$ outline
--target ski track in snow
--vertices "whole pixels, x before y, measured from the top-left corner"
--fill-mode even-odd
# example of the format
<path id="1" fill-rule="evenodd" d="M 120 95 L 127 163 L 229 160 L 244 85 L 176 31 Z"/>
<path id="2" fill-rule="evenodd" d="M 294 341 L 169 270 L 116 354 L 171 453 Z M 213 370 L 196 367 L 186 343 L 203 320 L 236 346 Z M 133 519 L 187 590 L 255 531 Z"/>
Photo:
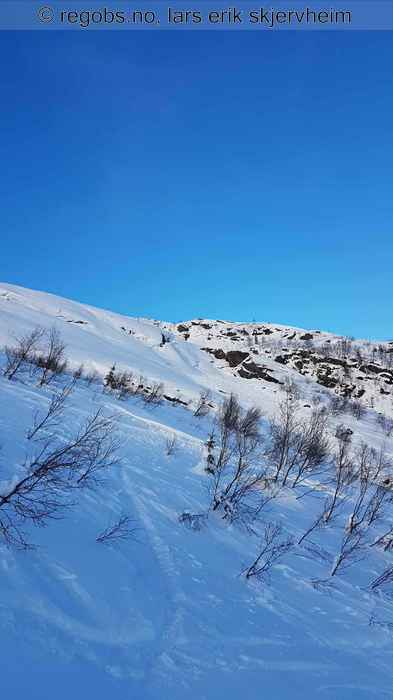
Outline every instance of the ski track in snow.
<path id="1" fill-rule="evenodd" d="M 156 683 L 163 669 L 164 660 L 170 655 L 172 650 L 181 637 L 184 614 L 183 606 L 186 602 L 186 598 L 179 584 L 174 561 L 168 546 L 159 535 L 148 512 L 147 508 L 141 497 L 134 497 L 133 501 L 145 529 L 158 566 L 157 576 L 162 575 L 166 582 L 167 596 L 166 604 L 167 608 L 166 615 L 166 624 L 160 629 L 160 637 L 148 666 L 146 673 L 149 685 Z"/>

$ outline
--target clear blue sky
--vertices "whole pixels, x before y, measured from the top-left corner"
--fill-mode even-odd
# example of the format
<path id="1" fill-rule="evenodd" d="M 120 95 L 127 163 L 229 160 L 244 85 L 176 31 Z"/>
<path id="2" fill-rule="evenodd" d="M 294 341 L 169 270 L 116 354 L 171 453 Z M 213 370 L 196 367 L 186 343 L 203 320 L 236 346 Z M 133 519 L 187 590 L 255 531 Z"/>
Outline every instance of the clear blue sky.
<path id="1" fill-rule="evenodd" d="M 0 280 L 47 291 L 125 313 L 177 320 L 196 316 L 245 320 L 257 319 L 377 338 L 392 338 L 393 180 L 393 41 L 391 32 L 110 32 L 37 32 L 3 32 L 0 37 L 1 104 L 0 189 Z"/>

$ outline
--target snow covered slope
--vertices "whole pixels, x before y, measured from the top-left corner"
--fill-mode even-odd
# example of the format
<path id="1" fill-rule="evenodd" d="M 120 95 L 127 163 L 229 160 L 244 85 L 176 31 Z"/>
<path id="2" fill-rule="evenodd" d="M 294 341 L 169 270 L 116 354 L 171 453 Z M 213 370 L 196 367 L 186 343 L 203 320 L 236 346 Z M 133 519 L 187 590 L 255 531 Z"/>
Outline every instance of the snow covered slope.
<path id="1" fill-rule="evenodd" d="M 259 539 L 213 515 L 204 529 L 194 532 L 179 522 L 181 512 L 204 513 L 207 508 L 206 442 L 218 404 L 233 391 L 245 406 L 258 405 L 267 419 L 276 413 L 285 378 L 295 379 L 300 389 L 302 414 L 309 416 L 312 405 L 327 403 L 332 395 L 345 395 L 352 384 L 351 399 L 358 397 L 366 410 L 358 419 L 350 413 L 329 419 L 332 436 L 341 421 L 353 431 L 353 444 L 384 445 L 387 456 L 393 453 L 392 437 L 377 422 L 378 412 L 392 416 L 390 385 L 391 344 L 352 343 L 349 348 L 333 335 L 263 324 L 243 324 L 198 320 L 175 324 L 131 318 L 6 284 L 0 284 L 0 347 L 37 326 L 58 328 L 67 346 L 66 354 L 72 368 L 95 369 L 102 377 L 113 364 L 144 378 L 146 386 L 162 381 L 166 399 L 153 407 L 133 396 L 122 402 L 102 390 L 102 384 L 78 381 L 59 430 L 68 433 L 99 407 L 116 416 L 123 445 L 121 465 L 113 470 L 103 488 L 86 492 L 66 518 L 30 532 L 37 550 L 20 551 L 0 545 L 0 605 L 1 687 L 4 697 L 40 700 L 92 697 L 96 699 L 170 700 L 261 699 L 296 700 L 314 698 L 335 700 L 393 698 L 393 603 L 388 590 L 370 592 L 369 583 L 392 563 L 392 554 L 377 548 L 326 586 L 312 583 L 327 578 L 340 538 L 335 528 L 326 528 L 313 537 L 319 556 L 304 547 L 295 548 L 272 571 L 268 582 L 248 582 L 239 574 L 256 556 Z M 27 450 L 35 450 L 24 439 L 35 412 L 44 413 L 55 386 L 40 387 L 28 377 L 12 381 L 0 376 L 0 494 L 15 470 L 22 469 Z M 318 510 L 316 499 L 297 498 L 289 489 L 272 505 L 267 517 L 280 521 L 298 540 Z M 96 543 L 96 534 L 121 513 L 129 513 L 138 528 L 136 538 L 108 548 Z M 201 390 L 211 390 L 212 413 L 200 419 L 193 416 Z M 168 443 L 176 436 L 174 453 L 168 455 Z M 326 355 L 326 343 L 335 349 Z M 327 385 L 329 375 L 338 381 Z"/>

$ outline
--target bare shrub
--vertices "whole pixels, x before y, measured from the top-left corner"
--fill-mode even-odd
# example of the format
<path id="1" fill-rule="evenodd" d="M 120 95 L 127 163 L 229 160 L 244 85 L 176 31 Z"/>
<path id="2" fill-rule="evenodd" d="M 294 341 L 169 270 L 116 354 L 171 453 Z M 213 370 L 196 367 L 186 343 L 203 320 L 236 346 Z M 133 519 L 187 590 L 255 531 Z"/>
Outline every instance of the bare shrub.
<path id="1" fill-rule="evenodd" d="M 287 465 L 290 460 L 290 456 L 295 436 L 300 426 L 298 415 L 298 401 L 292 394 L 287 391 L 284 399 L 280 402 L 279 407 L 278 417 L 270 421 L 270 445 L 267 455 L 274 480 L 279 481 L 285 473 Z"/>
<path id="2" fill-rule="evenodd" d="M 177 446 L 177 438 L 176 434 L 172 434 L 172 436 L 168 437 L 166 440 L 166 452 L 167 456 L 171 456 L 172 455 L 176 452 Z"/>
<path id="3" fill-rule="evenodd" d="M 281 386 L 282 391 L 283 391 L 290 401 L 298 401 L 301 397 L 301 392 L 299 387 L 297 383 L 292 379 L 294 378 L 285 377 L 284 383 Z"/>
<path id="4" fill-rule="evenodd" d="M 330 483 L 332 487 L 332 495 L 327 498 L 324 516 L 324 522 L 327 523 L 335 517 L 346 501 L 348 494 L 349 488 L 356 477 L 356 471 L 350 451 L 350 443 L 345 436 L 337 438 L 337 447 L 334 456 L 334 474 Z"/>
<path id="5" fill-rule="evenodd" d="M 283 537 L 283 530 L 281 524 L 277 523 L 268 523 L 264 529 L 260 549 L 252 564 L 243 571 L 247 579 L 254 577 L 261 581 L 267 577 L 272 567 L 284 556 L 292 549 L 294 543 L 292 537 Z"/>
<path id="6" fill-rule="evenodd" d="M 53 379 L 61 374 L 66 370 L 67 364 L 65 357 L 65 345 L 58 330 L 52 327 L 47 335 L 47 344 L 43 351 L 36 355 L 34 359 L 36 370 L 39 374 L 39 386 L 49 384 Z"/>
<path id="7" fill-rule="evenodd" d="M 133 384 L 133 377 L 132 373 L 126 371 L 121 373 L 119 377 L 119 387 L 118 385 L 119 399 L 124 400 L 135 393 L 135 390 Z"/>
<path id="8" fill-rule="evenodd" d="M 349 452 L 351 444 L 345 435 L 339 436 L 333 462 L 333 474 L 325 485 L 330 489 L 331 493 L 326 499 L 322 510 L 300 539 L 298 545 L 302 543 L 315 529 L 324 527 L 335 519 L 342 511 L 344 505 L 349 502 L 351 506 L 346 522 L 338 556 L 335 561 L 336 570 L 332 574 L 354 562 L 365 545 L 384 546 L 385 542 L 383 536 L 373 543 L 370 542 L 370 528 L 382 519 L 385 513 L 385 506 L 392 501 L 393 495 L 385 483 L 390 482 L 392 467 L 391 462 L 387 459 L 383 448 L 378 451 L 363 444 L 353 453 Z"/>
<path id="9" fill-rule="evenodd" d="M 84 373 L 84 366 L 82 363 L 79 367 L 74 370 L 73 375 L 72 375 L 75 380 L 79 380 L 83 377 Z"/>
<path id="10" fill-rule="evenodd" d="M 135 393 L 136 393 L 136 389 L 133 384 L 133 376 L 131 372 L 123 371 L 116 371 L 115 365 L 113 365 L 105 376 L 104 379 L 104 390 L 115 393 L 119 399 L 124 400 Z"/>
<path id="11" fill-rule="evenodd" d="M 327 479 L 325 486 L 330 490 L 330 494 L 326 498 L 322 509 L 298 541 L 299 545 L 310 536 L 313 531 L 324 527 L 338 516 L 347 500 L 350 487 L 356 478 L 356 471 L 350 451 L 350 442 L 344 437 L 337 438 L 337 446 L 333 456 L 330 475 Z"/>
<path id="12" fill-rule="evenodd" d="M 364 558 L 365 554 L 365 532 L 361 529 L 349 530 L 348 528 L 344 533 L 338 554 L 335 559 L 330 575 L 332 577 L 336 575 L 340 570 L 345 569 Z"/>
<path id="13" fill-rule="evenodd" d="M 358 400 L 353 400 L 349 402 L 349 410 L 352 415 L 358 420 L 359 420 L 365 415 L 366 411 L 366 410 L 362 403 Z"/>
<path id="14" fill-rule="evenodd" d="M 283 486 L 290 484 L 295 487 L 311 476 L 319 474 L 323 468 L 330 448 L 327 431 L 327 414 L 323 408 L 315 408 L 309 419 L 301 419 L 299 413 L 299 404 L 293 393 L 287 391 L 284 399 L 280 402 L 278 416 L 270 422 L 270 444 L 266 455 L 270 465 L 272 478 Z"/>
<path id="15" fill-rule="evenodd" d="M 109 545 L 124 542 L 134 537 L 134 535 L 138 528 L 132 526 L 134 522 L 129 516 L 124 514 L 106 527 L 102 532 L 97 535 L 96 542 L 100 544 Z"/>
<path id="16" fill-rule="evenodd" d="M 84 378 L 88 386 L 90 386 L 97 383 L 101 381 L 101 378 L 97 370 L 92 370 L 84 374 L 86 375 L 84 377 Z"/>
<path id="17" fill-rule="evenodd" d="M 34 414 L 33 424 L 27 433 L 27 439 L 30 440 L 36 437 L 41 430 L 52 431 L 58 426 L 63 414 L 66 402 L 74 388 L 76 380 L 74 379 L 60 391 L 53 394 L 46 412 L 40 417 L 38 410 Z"/>
<path id="18" fill-rule="evenodd" d="M 208 471 L 211 477 L 211 510 L 221 512 L 225 518 L 232 522 L 239 519 L 247 527 L 260 513 L 268 499 L 263 492 L 263 487 L 265 483 L 266 472 L 265 467 L 260 465 L 260 457 L 261 437 L 259 427 L 261 415 L 259 409 L 253 408 L 244 411 L 235 396 L 231 395 L 221 406 L 218 414 L 216 427 L 217 437 L 217 445 L 214 456 L 212 449 L 208 454 L 209 466 Z"/>
<path id="19" fill-rule="evenodd" d="M 378 452 L 363 443 L 354 454 L 349 454 L 349 444 L 344 438 L 339 441 L 335 457 L 335 478 L 329 485 L 332 490 L 331 495 L 326 499 L 324 509 L 300 540 L 299 545 L 316 527 L 323 527 L 336 518 L 345 503 L 350 503 L 350 509 L 344 527 L 338 552 L 330 573 L 331 577 L 346 569 L 366 556 L 367 547 L 371 544 L 371 527 L 384 517 L 384 507 L 391 499 L 391 494 L 378 480 L 389 465 L 382 451 Z"/>
<path id="20" fill-rule="evenodd" d="M 393 434 L 393 419 L 385 416 L 381 414 L 380 413 L 377 417 L 377 423 L 381 428 L 387 437 L 391 437 Z"/>
<path id="21" fill-rule="evenodd" d="M 16 339 L 16 346 L 6 346 L 4 349 L 6 360 L 6 364 L 3 372 L 4 376 L 11 380 L 21 371 L 30 365 L 34 359 L 38 346 L 45 334 L 44 329 L 37 327 L 27 334 Z"/>
<path id="22" fill-rule="evenodd" d="M 335 416 L 342 414 L 346 412 L 348 407 L 348 398 L 336 395 L 333 395 L 330 400 L 329 406 L 329 410 L 332 415 Z"/>
<path id="23" fill-rule="evenodd" d="M 135 394 L 144 397 L 144 396 L 146 389 L 145 390 L 146 385 L 146 381 L 145 377 L 141 374 L 140 374 L 138 379 L 135 384 Z"/>
<path id="24" fill-rule="evenodd" d="M 316 530 L 323 528 L 326 524 L 326 519 L 325 515 L 327 511 L 328 505 L 328 501 L 326 500 L 323 508 L 309 526 L 299 539 L 297 544 L 300 545 Z"/>
<path id="25" fill-rule="evenodd" d="M 161 403 L 163 398 L 163 393 L 164 387 L 162 383 L 157 382 L 152 385 L 143 395 L 143 400 L 144 398 L 145 403 L 152 405 L 157 405 Z"/>
<path id="26" fill-rule="evenodd" d="M 25 525 L 45 526 L 53 519 L 57 519 L 63 515 L 65 510 L 75 505 L 74 498 L 80 489 L 92 487 L 98 485 L 104 473 L 118 463 L 118 452 L 119 446 L 114 431 L 114 417 L 104 417 L 99 409 L 95 414 L 88 418 L 84 425 L 70 439 L 61 439 L 53 434 L 44 441 L 35 456 L 26 459 L 23 469 L 23 475 L 13 480 L 8 488 L 4 487 L 0 495 L 0 532 L 6 544 L 23 548 L 29 546 L 24 529 Z"/>
<path id="27" fill-rule="evenodd" d="M 384 516 L 384 507 L 387 503 L 392 501 L 393 496 L 383 483 L 379 481 L 382 477 L 386 482 L 387 474 L 391 469 L 391 463 L 386 458 L 382 448 L 379 452 L 363 443 L 358 450 L 355 458 L 356 472 L 356 485 L 354 498 L 352 502 L 352 511 L 347 526 L 348 531 L 352 532 L 357 529 L 367 530 L 372 525 L 376 524 Z"/>

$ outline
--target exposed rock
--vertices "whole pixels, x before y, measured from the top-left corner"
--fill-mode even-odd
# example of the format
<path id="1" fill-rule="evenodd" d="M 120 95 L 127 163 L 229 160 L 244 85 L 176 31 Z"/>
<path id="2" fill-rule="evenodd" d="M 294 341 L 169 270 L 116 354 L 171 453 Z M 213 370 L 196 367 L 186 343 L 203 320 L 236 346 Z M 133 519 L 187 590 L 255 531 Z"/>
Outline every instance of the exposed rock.
<path id="1" fill-rule="evenodd" d="M 176 397 L 172 397 L 168 395 L 164 395 L 163 398 L 168 401 L 172 403 L 181 405 L 186 406 L 188 405 L 188 403 L 184 401 L 183 401 Z"/>
<path id="2" fill-rule="evenodd" d="M 207 330 L 209 330 L 213 327 L 212 324 L 206 323 L 199 321 L 193 321 L 190 323 L 194 326 L 199 326 Z"/>
<path id="3" fill-rule="evenodd" d="M 208 353 L 213 355 L 216 359 L 225 359 L 226 357 L 226 353 L 221 349 L 216 349 L 208 348 L 204 347 L 206 348 L 200 348 L 204 351 Z"/>
<path id="4" fill-rule="evenodd" d="M 288 364 L 289 359 L 289 355 L 285 356 L 279 355 L 274 358 L 276 362 L 277 362 L 284 365 Z"/>
<path id="5" fill-rule="evenodd" d="M 319 375 L 317 378 L 318 383 L 327 388 L 335 388 L 338 382 L 337 380 L 327 375 Z"/>
<path id="6" fill-rule="evenodd" d="M 368 372 L 376 374 L 383 372 L 382 368 L 374 364 L 368 364 L 360 365 L 359 370 L 366 373 Z"/>
<path id="7" fill-rule="evenodd" d="M 258 365 L 250 360 L 243 363 L 242 368 L 238 371 L 238 375 L 246 379 L 262 379 L 266 381 L 278 384 L 284 384 L 282 382 L 268 374 L 267 368 Z"/>
<path id="8" fill-rule="evenodd" d="M 240 351 L 229 351 L 226 353 L 226 357 L 225 359 L 227 360 L 230 367 L 235 367 L 242 363 L 248 356 L 249 358 L 249 353 Z"/>

